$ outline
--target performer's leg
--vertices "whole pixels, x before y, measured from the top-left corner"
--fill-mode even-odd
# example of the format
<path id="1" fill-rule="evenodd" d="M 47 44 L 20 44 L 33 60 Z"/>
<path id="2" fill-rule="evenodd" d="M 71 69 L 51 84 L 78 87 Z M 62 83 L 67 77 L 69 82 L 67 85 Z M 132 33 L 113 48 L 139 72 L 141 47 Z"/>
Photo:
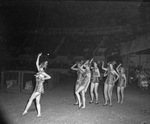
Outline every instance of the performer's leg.
<path id="1" fill-rule="evenodd" d="M 117 103 L 120 103 L 120 95 L 121 87 L 118 87 L 117 85 L 117 96 L 118 100 Z"/>
<path id="2" fill-rule="evenodd" d="M 90 91 L 91 99 L 90 103 L 92 103 L 94 99 L 94 92 L 93 94 L 94 87 L 94 83 L 91 83 Z"/>
<path id="3" fill-rule="evenodd" d="M 22 115 L 25 115 L 28 111 L 28 110 L 30 107 L 33 101 L 36 97 L 37 96 L 37 92 L 33 92 L 30 98 L 29 99 L 29 100 L 24 111 Z"/>
<path id="4" fill-rule="evenodd" d="M 108 84 L 105 83 L 104 86 L 104 96 L 105 102 L 104 106 L 106 106 L 108 103 Z"/>
<path id="5" fill-rule="evenodd" d="M 99 83 L 95 83 L 94 89 L 96 100 L 96 102 L 94 103 L 98 104 L 98 89 Z"/>
<path id="6" fill-rule="evenodd" d="M 124 99 L 124 87 L 121 87 L 121 94 L 122 98 L 121 103 L 123 103 Z"/>
<path id="7" fill-rule="evenodd" d="M 113 85 L 109 85 L 108 90 L 108 94 L 110 102 L 110 105 L 108 106 L 112 106 L 112 97 Z"/>
<path id="8" fill-rule="evenodd" d="M 84 87 L 82 86 L 80 86 L 75 93 L 77 97 L 79 103 L 79 107 L 81 107 L 81 103 L 80 94 L 79 94 L 83 89 L 84 91 Z"/>
<path id="9" fill-rule="evenodd" d="M 75 95 L 76 103 L 73 105 L 78 105 L 79 103 L 78 99 L 77 98 L 76 93 Z M 76 92 L 79 87 L 79 85 L 77 85 L 75 86 L 75 90 Z"/>
<path id="10" fill-rule="evenodd" d="M 36 101 L 37 113 L 38 113 L 37 117 L 41 116 L 41 105 L 40 104 L 41 94 L 40 94 L 36 97 Z"/>
<path id="11" fill-rule="evenodd" d="M 85 100 L 86 102 L 85 97 L 85 92 L 86 91 L 82 90 L 81 93 L 83 105 L 82 108 L 85 108 Z"/>

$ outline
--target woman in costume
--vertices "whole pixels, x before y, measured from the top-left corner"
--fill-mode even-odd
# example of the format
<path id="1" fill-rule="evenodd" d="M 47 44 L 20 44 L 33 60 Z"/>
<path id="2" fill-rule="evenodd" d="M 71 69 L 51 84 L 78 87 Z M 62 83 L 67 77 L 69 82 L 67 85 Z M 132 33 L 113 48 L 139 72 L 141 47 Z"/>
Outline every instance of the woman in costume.
<path id="1" fill-rule="evenodd" d="M 115 83 L 118 79 L 119 77 L 118 73 L 114 70 L 113 66 L 115 63 L 114 62 L 110 63 L 108 63 L 108 67 L 106 68 L 104 67 L 104 63 L 102 60 L 102 69 L 108 72 L 107 73 L 107 74 L 105 72 L 105 77 L 107 75 L 107 77 L 104 84 L 104 94 L 105 102 L 103 106 L 107 106 L 108 104 L 108 99 L 110 102 L 109 106 L 111 107 L 112 105 L 112 96 L 113 88 Z"/>
<path id="2" fill-rule="evenodd" d="M 91 78 L 91 74 L 90 67 L 92 60 L 91 61 L 88 60 L 81 66 L 81 70 L 85 73 L 83 74 L 84 78 L 78 88 L 75 92 L 76 95 L 79 103 L 79 108 L 85 108 L 85 93 L 86 93 L 90 83 Z M 81 101 L 81 97 L 82 99 L 82 104 Z M 81 92 L 81 96 L 80 98 L 80 94 Z"/>
<path id="3" fill-rule="evenodd" d="M 77 80 L 75 86 L 75 92 L 79 87 L 84 78 L 83 77 L 83 70 L 81 68 L 82 62 L 78 62 L 74 64 L 71 68 L 73 70 L 77 71 Z M 79 104 L 78 99 L 74 105 L 78 105 Z M 77 66 L 77 68 L 74 67 Z"/>
<path id="4" fill-rule="evenodd" d="M 122 66 L 121 68 L 121 64 L 120 63 L 116 69 L 118 73 L 119 77 L 118 83 L 117 86 L 117 93 L 118 103 L 122 102 L 120 103 L 122 104 L 124 100 L 124 89 L 126 86 L 127 82 L 125 72 L 125 70 Z M 121 95 L 121 102 L 120 99 L 120 93 Z"/>
<path id="5" fill-rule="evenodd" d="M 94 99 L 94 93 L 96 98 L 95 104 L 98 104 L 98 92 L 99 80 L 100 74 L 97 63 L 95 62 L 93 62 L 94 66 L 95 67 L 91 67 L 92 69 L 91 85 L 90 89 L 91 101 L 88 103 L 93 103 Z"/>
<path id="6" fill-rule="evenodd" d="M 29 100 L 24 111 L 22 115 L 25 115 L 28 111 L 28 110 L 30 107 L 34 99 L 36 100 L 37 114 L 38 112 L 37 117 L 41 116 L 41 107 L 40 103 L 41 95 L 42 94 L 44 93 L 44 89 L 43 85 L 44 81 L 49 79 L 51 78 L 49 74 L 48 76 L 47 72 L 46 74 L 44 70 L 45 68 L 46 70 L 48 63 L 47 61 L 43 62 L 39 65 L 39 61 L 40 57 L 42 54 L 41 52 L 40 55 L 39 53 L 36 61 L 36 66 L 38 71 L 35 76 L 36 78 L 36 85 L 34 90 L 30 98 L 29 99 Z"/>

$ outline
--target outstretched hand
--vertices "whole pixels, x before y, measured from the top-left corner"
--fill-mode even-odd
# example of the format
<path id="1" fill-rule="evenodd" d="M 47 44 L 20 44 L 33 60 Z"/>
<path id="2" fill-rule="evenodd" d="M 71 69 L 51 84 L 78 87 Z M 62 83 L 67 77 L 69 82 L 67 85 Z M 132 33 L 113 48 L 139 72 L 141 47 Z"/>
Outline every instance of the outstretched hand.
<path id="1" fill-rule="evenodd" d="M 90 64 L 94 59 L 93 57 L 90 61 Z"/>
<path id="2" fill-rule="evenodd" d="M 100 64 L 100 60 L 96 63 Z"/>
<path id="3" fill-rule="evenodd" d="M 37 55 L 39 56 L 43 55 L 42 54 L 42 52 Z"/>

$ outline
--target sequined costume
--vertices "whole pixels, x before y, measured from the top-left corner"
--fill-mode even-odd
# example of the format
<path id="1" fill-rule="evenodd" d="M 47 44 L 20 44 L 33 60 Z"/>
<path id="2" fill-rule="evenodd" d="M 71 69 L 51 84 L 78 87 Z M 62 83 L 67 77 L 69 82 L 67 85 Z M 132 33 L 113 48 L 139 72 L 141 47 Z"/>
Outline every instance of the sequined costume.
<path id="1" fill-rule="evenodd" d="M 111 85 L 115 86 L 114 85 L 114 80 L 115 76 L 110 69 L 109 69 L 107 73 L 107 77 L 105 83 Z"/>
<path id="2" fill-rule="evenodd" d="M 44 88 L 43 84 L 44 82 L 44 78 L 43 80 L 44 76 L 42 75 L 42 71 L 40 74 L 39 72 L 35 75 L 36 77 L 36 85 L 34 91 L 35 92 L 44 93 Z"/>
<path id="3" fill-rule="evenodd" d="M 98 68 L 94 68 L 92 69 L 92 73 L 91 82 L 94 83 L 99 83 L 99 79 L 100 75 L 99 77 L 100 73 Z"/>
<path id="4" fill-rule="evenodd" d="M 76 85 L 81 85 L 82 82 L 84 78 L 84 73 L 80 68 L 77 72 L 78 77 L 77 78 Z"/>
<path id="5" fill-rule="evenodd" d="M 84 77 L 81 83 L 81 87 L 82 86 L 86 87 L 89 82 L 90 82 L 91 78 L 91 74 L 90 70 L 86 70 L 83 75 L 84 75 Z"/>
<path id="6" fill-rule="evenodd" d="M 119 76 L 118 85 L 116 86 L 121 87 L 125 87 L 125 79 L 123 75 L 121 74 L 119 74 Z"/>

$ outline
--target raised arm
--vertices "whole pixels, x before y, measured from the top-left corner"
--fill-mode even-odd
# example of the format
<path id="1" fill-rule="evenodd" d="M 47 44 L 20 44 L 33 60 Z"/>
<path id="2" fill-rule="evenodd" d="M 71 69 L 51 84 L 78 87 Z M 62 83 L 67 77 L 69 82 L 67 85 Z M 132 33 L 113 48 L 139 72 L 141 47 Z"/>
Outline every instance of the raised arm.
<path id="1" fill-rule="evenodd" d="M 117 66 L 116 70 L 119 74 L 119 69 L 122 64 L 121 63 Z"/>
<path id="2" fill-rule="evenodd" d="M 102 60 L 102 69 L 106 71 L 108 70 L 108 69 L 104 67 L 104 62 Z"/>
<path id="3" fill-rule="evenodd" d="M 43 71 L 44 79 L 45 80 L 51 79 L 51 76 L 44 72 Z"/>
<path id="4" fill-rule="evenodd" d="M 85 72 L 85 69 L 82 67 L 84 67 L 86 62 L 85 63 L 81 65 L 80 69 L 84 72 Z"/>
<path id="5" fill-rule="evenodd" d="M 40 57 L 42 54 L 43 53 L 39 53 L 37 57 L 36 64 L 37 69 L 39 72 L 39 61 Z"/>
<path id="6" fill-rule="evenodd" d="M 79 69 L 74 67 L 78 64 L 75 63 L 71 68 L 73 70 L 77 70 Z"/>
<path id="7" fill-rule="evenodd" d="M 104 75 L 105 78 L 107 76 L 107 72 L 105 70 Z"/>
<path id="8" fill-rule="evenodd" d="M 114 73 L 117 77 L 114 81 L 115 82 L 119 79 L 119 75 L 115 70 L 113 71 Z"/>
<path id="9" fill-rule="evenodd" d="M 93 57 L 90 61 L 90 65 L 92 63 L 93 59 Z"/>

